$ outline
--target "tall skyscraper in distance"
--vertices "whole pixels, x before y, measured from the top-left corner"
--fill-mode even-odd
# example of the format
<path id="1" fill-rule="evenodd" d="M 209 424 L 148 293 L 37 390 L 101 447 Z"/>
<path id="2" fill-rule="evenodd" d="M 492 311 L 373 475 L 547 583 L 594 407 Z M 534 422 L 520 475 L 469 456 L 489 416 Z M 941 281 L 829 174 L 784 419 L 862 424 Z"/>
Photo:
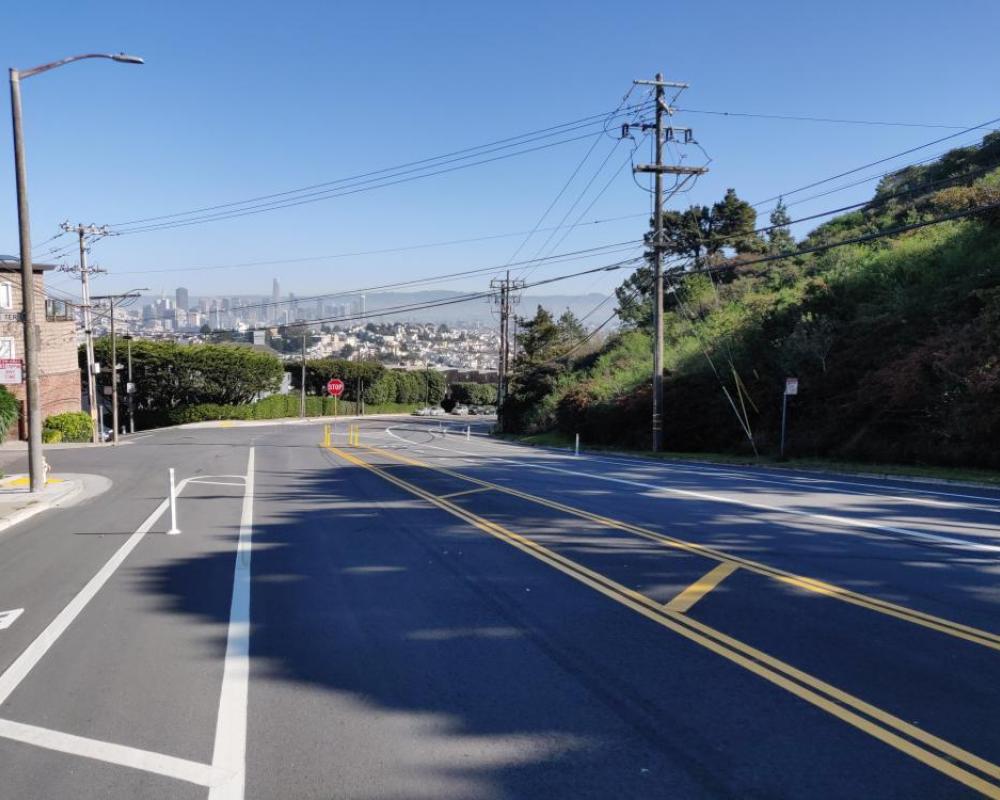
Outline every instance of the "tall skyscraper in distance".
<path id="1" fill-rule="evenodd" d="M 176 308 L 186 312 L 190 309 L 189 300 L 189 295 L 188 290 L 184 287 L 178 287 L 175 292 Z"/>
<path id="2" fill-rule="evenodd" d="M 280 298 L 280 287 L 278 279 L 274 277 L 272 285 L 272 301 L 277 302 Z"/>

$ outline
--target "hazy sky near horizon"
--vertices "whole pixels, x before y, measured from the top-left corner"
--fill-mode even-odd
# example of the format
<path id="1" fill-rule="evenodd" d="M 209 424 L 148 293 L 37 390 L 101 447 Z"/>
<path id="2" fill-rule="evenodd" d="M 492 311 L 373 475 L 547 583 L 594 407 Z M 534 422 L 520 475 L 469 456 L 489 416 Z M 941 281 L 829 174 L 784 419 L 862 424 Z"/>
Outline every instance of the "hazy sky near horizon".
<path id="1" fill-rule="evenodd" d="M 0 35 L 7 65 L 24 68 L 79 52 L 126 51 L 147 59 L 141 68 L 90 60 L 24 81 L 23 96 L 35 257 L 45 261 L 50 248 L 71 244 L 66 235 L 46 245 L 62 221 L 114 224 L 313 185 L 470 147 L 611 110 L 637 79 L 660 71 L 692 85 L 676 102 L 681 109 L 971 126 L 999 116 L 996 88 L 1000 8 L 989 0 L 811 3 L 795 2 L 638 3 L 523 2 L 229 2 L 39 2 L 8 5 Z M 91 258 L 110 272 L 96 281 L 99 291 L 186 286 L 193 295 L 269 293 L 272 278 L 302 296 L 508 263 L 524 235 L 366 255 L 346 254 L 529 231 L 593 145 L 594 149 L 541 226 L 557 225 L 578 197 L 571 223 L 608 184 L 583 221 L 629 217 L 569 231 L 558 253 L 641 238 L 650 199 L 629 174 L 627 145 L 597 133 L 586 139 L 479 166 L 371 191 L 200 225 L 107 238 L 94 245 Z M 958 131 L 952 128 L 838 124 L 681 112 L 674 124 L 691 126 L 711 160 L 710 173 L 672 204 L 715 201 L 731 186 L 752 203 Z M 0 254 L 18 252 L 9 122 L 0 126 Z M 557 283 L 534 294 L 609 291 L 626 276 L 621 271 Z M 795 217 L 866 199 L 872 182 L 791 207 Z M 539 267 L 530 279 L 545 278 L 616 260 L 616 254 Z M 980 138 L 982 133 L 961 136 L 887 165 L 898 166 Z M 520 250 L 518 261 L 544 251 L 548 232 L 534 235 Z M 489 274 L 433 286 L 476 292 Z M 72 293 L 77 285 L 69 276 L 54 276 L 53 285 Z M 850 181 L 846 179 L 789 197 L 790 202 Z M 702 151 L 687 147 L 689 164 L 703 162 Z M 72 252 L 55 257 L 56 263 L 76 263 Z M 635 158 L 649 160 L 646 145 Z"/>

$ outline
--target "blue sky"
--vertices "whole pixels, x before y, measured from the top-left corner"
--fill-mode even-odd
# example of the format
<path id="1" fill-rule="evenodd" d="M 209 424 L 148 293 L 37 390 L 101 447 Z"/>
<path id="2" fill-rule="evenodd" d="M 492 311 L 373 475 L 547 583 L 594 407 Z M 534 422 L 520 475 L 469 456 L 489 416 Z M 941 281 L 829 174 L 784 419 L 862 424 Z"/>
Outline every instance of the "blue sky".
<path id="1" fill-rule="evenodd" d="M 689 109 L 966 125 L 1000 116 L 996 86 L 1000 57 L 995 38 L 1000 12 L 990 0 L 808 3 L 353 2 L 51 2 L 8 6 L 0 36 L 7 66 L 27 67 L 77 52 L 122 50 L 146 57 L 145 67 L 86 61 L 26 81 L 23 87 L 34 242 L 57 234 L 59 221 L 115 223 L 291 189 L 453 151 L 613 109 L 635 79 L 661 71 L 692 86 L 677 102 Z M 361 194 L 205 225 L 105 239 L 94 246 L 91 258 L 110 271 L 96 283 L 100 291 L 187 286 L 194 295 L 268 293 L 273 277 L 301 296 L 508 262 L 523 237 L 349 258 L 328 256 L 531 229 L 593 142 L 585 140 L 497 163 Z M 941 128 L 885 127 L 754 119 L 678 113 L 676 124 L 691 126 L 712 160 L 710 173 L 674 203 L 713 202 L 730 186 L 753 202 L 955 131 Z M 625 169 L 583 218 L 588 220 L 644 214 L 649 200 Z M 0 127 L 0 252 L 16 253 L 16 225 L 9 123 Z M 646 222 L 639 216 L 571 231 L 559 252 L 639 238 Z M 603 139 L 543 225 L 556 224 L 615 143 Z M 867 198 L 871 183 L 793 207 L 796 216 Z M 553 284 L 546 292 L 610 291 L 625 275 L 616 273 Z M 539 268 L 531 277 L 548 277 L 609 261 L 604 257 Z M 621 145 L 570 220 L 588 204 L 626 152 Z M 293 263 L 213 269 L 197 267 L 311 258 Z M 443 284 L 461 290 L 480 290 L 489 277 Z M 529 240 L 520 257 L 535 255 L 548 234 Z M 64 275 L 54 281 L 69 292 L 76 286 Z M 944 144 L 912 156 L 911 160 L 943 150 Z"/>

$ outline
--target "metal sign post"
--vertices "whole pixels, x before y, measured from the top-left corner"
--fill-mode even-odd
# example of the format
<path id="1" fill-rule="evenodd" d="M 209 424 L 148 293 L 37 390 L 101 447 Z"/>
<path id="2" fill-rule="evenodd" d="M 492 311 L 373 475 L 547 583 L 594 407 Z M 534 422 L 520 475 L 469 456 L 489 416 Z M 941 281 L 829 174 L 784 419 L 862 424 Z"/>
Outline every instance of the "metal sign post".
<path id="1" fill-rule="evenodd" d="M 786 436 L 787 402 L 788 396 L 793 396 L 798 394 L 798 379 L 793 377 L 788 377 L 785 382 L 785 386 L 782 398 L 782 408 L 781 427 L 780 446 L 779 455 L 784 459 Z"/>

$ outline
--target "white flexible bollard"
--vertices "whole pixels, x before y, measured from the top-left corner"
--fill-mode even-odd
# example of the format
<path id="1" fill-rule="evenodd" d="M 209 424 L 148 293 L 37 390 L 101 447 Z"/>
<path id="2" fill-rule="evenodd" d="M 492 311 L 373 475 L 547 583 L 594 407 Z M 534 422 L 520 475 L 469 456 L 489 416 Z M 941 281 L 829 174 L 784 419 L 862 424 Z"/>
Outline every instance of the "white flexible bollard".
<path id="1" fill-rule="evenodd" d="M 580 450 L 580 436 L 578 432 L 575 436 L 575 456 L 579 458 Z"/>
<path id="2" fill-rule="evenodd" d="M 182 533 L 177 527 L 176 508 L 175 473 L 174 468 L 169 468 L 169 492 L 171 520 L 171 527 L 167 532 L 168 535 L 174 535 Z"/>

